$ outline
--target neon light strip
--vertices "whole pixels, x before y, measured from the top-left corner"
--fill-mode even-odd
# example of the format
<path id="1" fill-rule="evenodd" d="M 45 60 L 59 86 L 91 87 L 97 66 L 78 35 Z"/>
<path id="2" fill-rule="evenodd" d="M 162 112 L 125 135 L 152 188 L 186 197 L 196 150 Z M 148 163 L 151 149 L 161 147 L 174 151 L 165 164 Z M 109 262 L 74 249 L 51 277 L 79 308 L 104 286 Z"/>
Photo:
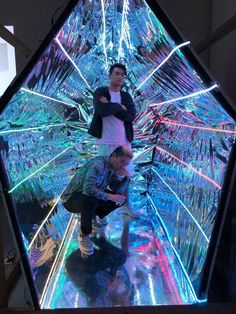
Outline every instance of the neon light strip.
<path id="1" fill-rule="evenodd" d="M 61 155 L 65 153 L 65 152 L 73 147 L 73 146 L 67 148 L 66 149 L 47 162 L 47 163 L 31 174 L 16 185 L 10 190 L 9 189 L 8 193 L 11 193 L 19 186 L 24 182 L 28 180 L 28 179 L 32 177 L 37 173 L 41 171 L 41 170 L 47 166 L 53 161 Z"/>
<path id="2" fill-rule="evenodd" d="M 79 295 L 80 297 L 79 292 L 77 292 L 75 296 L 75 300 L 74 303 L 73 308 L 79 308 Z"/>
<path id="3" fill-rule="evenodd" d="M 185 124 L 183 124 L 176 122 L 172 120 L 166 119 L 164 119 L 158 122 L 161 123 L 175 125 L 187 128 L 194 129 L 198 129 L 208 131 L 218 132 L 223 133 L 236 134 L 236 131 L 228 130 L 219 129 L 215 128 L 203 127 L 197 126 L 193 126 Z"/>
<path id="4" fill-rule="evenodd" d="M 182 282 L 180 282 L 179 277 L 173 264 L 173 260 L 170 256 L 170 260 L 168 259 L 168 255 L 170 255 L 169 249 L 168 247 L 167 249 L 164 242 L 161 243 L 160 240 L 155 237 L 154 241 L 157 248 L 157 250 L 162 261 L 164 261 L 163 265 L 161 267 L 161 271 L 165 278 L 168 290 L 172 292 L 172 303 L 175 304 L 182 304 L 183 302 L 184 297 L 186 297 L 183 292 Z M 155 225 L 153 222 L 152 224 L 155 229 Z M 167 253 L 166 248 L 168 251 Z M 164 243 L 164 248 L 163 246 Z M 173 252 L 172 253 L 174 256 Z"/>
<path id="5" fill-rule="evenodd" d="M 49 282 L 53 273 L 55 269 L 55 267 L 58 262 L 58 258 L 61 253 L 63 245 L 64 245 L 66 237 L 68 236 L 68 232 L 71 226 L 71 225 L 73 218 L 74 215 L 71 215 L 71 217 L 68 223 L 66 230 L 59 248 L 57 253 L 50 271 L 45 284 L 41 297 L 39 303 L 40 303 L 42 307 L 45 300 L 46 293 L 48 286 Z M 70 244 L 71 238 L 69 242 L 68 240 L 67 243 L 65 253 L 66 253 Z M 73 227 L 73 231 L 77 223 L 77 220 L 76 220 Z M 73 233 L 71 232 L 70 236 L 72 239 Z M 64 258 L 65 254 L 63 257 L 63 262 L 64 260 Z"/>
<path id="6" fill-rule="evenodd" d="M 139 289 L 135 283 L 133 283 L 136 291 L 136 295 L 137 305 L 140 306 L 141 304 L 141 297 Z"/>
<path id="7" fill-rule="evenodd" d="M 181 164 L 185 165 L 186 167 L 190 169 L 197 174 L 213 184 L 216 188 L 217 187 L 219 190 L 223 188 L 213 180 L 207 176 L 201 173 L 197 170 L 188 164 L 184 162 L 169 152 L 161 148 L 156 145 L 156 149 L 160 151 L 169 155 L 176 160 Z"/>
<path id="8" fill-rule="evenodd" d="M 120 59 L 121 49 L 122 43 L 124 35 L 124 18 L 127 4 L 127 0 L 124 0 L 123 5 L 122 16 L 121 31 L 120 41 L 119 45 L 118 54 L 118 63 Z"/>
<path id="9" fill-rule="evenodd" d="M 62 124 L 56 124 L 46 125 L 38 127 L 26 128 L 10 130 L 4 131 L 0 131 L 0 134 L 5 134 L 14 133 L 28 131 L 33 131 L 43 129 L 47 129 L 53 127 L 58 127 L 67 125 L 64 123 L 60 123 Z"/>
<path id="10" fill-rule="evenodd" d="M 190 211 L 185 205 L 174 191 L 166 182 L 157 172 L 155 169 L 151 168 L 151 169 L 161 180 L 167 187 L 175 196 L 180 203 L 185 209 L 189 215 L 195 223 L 198 228 L 201 232 L 207 242 L 208 244 L 209 242 L 209 240 L 202 228 L 195 218 L 191 213 Z"/>
<path id="11" fill-rule="evenodd" d="M 159 103 L 154 103 L 149 105 L 149 107 L 161 106 L 161 105 L 175 102 L 186 99 L 194 97 L 201 94 L 204 94 L 218 87 L 218 86 L 219 85 L 215 84 L 209 88 L 201 90 L 185 96 L 180 97 L 170 100 Z"/>
<path id="12" fill-rule="evenodd" d="M 161 223 L 162 227 L 164 230 L 166 234 L 167 238 L 176 257 L 185 276 L 188 283 L 193 294 L 193 296 L 198 303 L 201 303 L 207 301 L 206 299 L 202 300 L 198 299 L 191 281 L 187 272 L 181 260 L 177 251 L 172 243 L 171 239 L 165 224 L 160 215 L 154 203 L 149 194 L 146 195 L 146 196 L 148 200 L 151 204 L 153 208 Z"/>
<path id="13" fill-rule="evenodd" d="M 30 249 L 34 242 L 44 225 L 47 221 L 54 209 L 58 203 L 60 199 L 61 196 L 66 188 L 65 187 L 59 196 L 56 200 L 55 204 L 53 206 L 41 224 L 38 229 L 31 241 L 28 247 L 28 251 Z"/>
<path id="14" fill-rule="evenodd" d="M 70 104 L 60 100 L 58 100 L 54 98 L 38 93 L 28 89 L 22 87 L 21 90 L 22 90 L 28 93 L 33 94 L 40 97 L 54 101 L 68 106 L 71 107 L 76 108 L 79 112 L 79 110 L 76 105 Z"/>
<path id="15" fill-rule="evenodd" d="M 89 89 L 90 87 L 90 86 L 86 80 L 83 76 L 79 68 L 78 67 L 66 51 L 59 40 L 57 36 L 55 39 L 61 49 L 70 62 L 71 62 L 78 72 L 79 74 L 86 84 Z"/>
<path id="16" fill-rule="evenodd" d="M 135 155 L 132 160 L 133 162 L 137 162 L 139 158 L 140 158 L 146 154 L 147 153 L 154 149 L 156 146 L 154 145 L 148 148 L 144 151 L 140 153 L 135 154 Z"/>
<path id="17" fill-rule="evenodd" d="M 186 41 L 188 42 L 185 42 L 175 47 L 165 59 L 157 66 L 145 80 L 134 90 L 137 91 L 155 72 L 159 70 L 161 66 L 165 64 L 174 52 L 184 46 L 190 44 L 190 41 Z"/>
<path id="18" fill-rule="evenodd" d="M 103 41 L 102 39 L 103 44 L 105 57 L 106 63 L 107 69 L 108 67 L 108 61 L 107 57 L 106 44 L 106 26 L 105 13 L 104 4 L 104 0 L 101 0 L 102 9 L 103 25 Z"/>
<path id="19" fill-rule="evenodd" d="M 152 305 L 157 305 L 157 304 L 154 291 L 154 287 L 152 278 L 150 273 L 148 273 L 148 280 L 150 293 L 152 302 Z"/>
<path id="20" fill-rule="evenodd" d="M 67 243 L 62 259 L 60 263 L 59 268 L 57 272 L 57 275 L 54 281 L 52 291 L 51 289 L 51 294 L 48 302 L 47 303 L 47 307 L 49 307 L 51 303 L 54 292 L 56 288 L 56 285 L 58 281 L 60 274 L 61 276 L 61 271 L 63 266 L 66 255 L 72 240 L 72 238 L 74 234 L 75 229 L 77 225 L 78 220 L 76 219 L 73 224 L 69 239 L 68 239 Z"/>

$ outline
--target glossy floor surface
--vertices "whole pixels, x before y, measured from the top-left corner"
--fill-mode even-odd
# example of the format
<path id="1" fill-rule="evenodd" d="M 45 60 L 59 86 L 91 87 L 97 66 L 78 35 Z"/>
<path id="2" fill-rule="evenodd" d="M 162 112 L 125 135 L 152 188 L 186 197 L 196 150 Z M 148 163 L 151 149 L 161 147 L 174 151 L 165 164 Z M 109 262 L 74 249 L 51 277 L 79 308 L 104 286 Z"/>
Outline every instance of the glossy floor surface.
<path id="1" fill-rule="evenodd" d="M 187 279 L 158 220 L 148 199 L 143 192 L 141 181 L 135 188 L 134 181 L 131 196 L 132 209 L 139 214 L 139 219 L 133 220 L 121 214 L 120 208 L 109 215 L 105 233 L 107 237 L 93 237 L 95 253 L 87 259 L 83 259 L 78 248 L 77 240 L 79 225 L 79 217 L 72 217 L 69 231 L 56 267 L 53 273 L 46 292 L 41 300 L 41 308 L 59 308 L 119 306 L 173 304 L 195 303 L 196 299 Z"/>

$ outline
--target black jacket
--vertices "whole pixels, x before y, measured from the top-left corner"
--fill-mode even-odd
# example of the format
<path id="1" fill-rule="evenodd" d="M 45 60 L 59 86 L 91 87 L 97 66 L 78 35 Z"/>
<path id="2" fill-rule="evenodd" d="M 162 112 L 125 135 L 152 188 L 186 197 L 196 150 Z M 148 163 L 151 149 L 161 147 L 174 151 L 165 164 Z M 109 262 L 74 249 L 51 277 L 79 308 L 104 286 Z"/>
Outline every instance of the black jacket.
<path id="1" fill-rule="evenodd" d="M 113 115 L 124 122 L 125 130 L 128 141 L 132 143 L 133 137 L 133 127 L 132 122 L 134 121 L 136 114 L 135 106 L 131 96 L 128 92 L 120 91 L 121 95 L 121 104 L 125 106 L 128 109 L 123 111 L 122 106 L 116 103 L 110 102 L 110 98 L 111 99 L 108 87 L 99 87 L 94 93 L 93 103 L 94 105 L 94 115 L 91 124 L 89 128 L 88 133 L 97 138 L 101 138 L 102 134 L 102 117 L 107 117 L 105 116 Z M 108 100 L 109 103 L 103 103 L 99 100 L 101 96 L 105 96 Z"/>

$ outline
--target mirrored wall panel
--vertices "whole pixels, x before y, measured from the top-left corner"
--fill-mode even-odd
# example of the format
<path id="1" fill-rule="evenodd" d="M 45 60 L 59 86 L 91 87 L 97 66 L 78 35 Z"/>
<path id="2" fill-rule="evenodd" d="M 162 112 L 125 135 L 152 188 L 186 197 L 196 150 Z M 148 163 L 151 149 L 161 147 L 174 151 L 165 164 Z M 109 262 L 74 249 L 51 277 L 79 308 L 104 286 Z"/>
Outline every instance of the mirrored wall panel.
<path id="1" fill-rule="evenodd" d="M 188 297 L 177 297 L 168 301 L 155 301 L 148 303 L 145 298 L 140 304 L 131 302 L 127 305 L 146 305 L 192 303 L 205 299 L 199 289 L 224 185 L 232 149 L 236 136 L 236 127 L 232 108 L 221 95 L 219 87 L 204 71 L 190 50 L 191 43 L 183 40 L 165 24 L 166 17 L 157 5 L 141 0 L 81 0 L 76 2 L 73 8 L 64 12 L 62 24 L 56 26 L 42 46 L 31 65 L 21 78 L 7 92 L 1 99 L 0 131 L 1 153 L 9 184 L 8 193 L 11 197 L 30 265 L 39 303 L 46 298 L 48 307 L 58 307 L 47 295 L 54 272 L 69 240 L 68 236 L 77 228 L 74 216 L 63 207 L 60 197 L 79 167 L 83 166 L 87 160 L 97 155 L 96 139 L 87 133 L 94 113 L 93 94 L 96 88 L 109 85 L 109 67 L 115 63 L 122 63 L 128 68 L 123 89 L 132 95 L 137 113 L 134 123 L 134 140 L 132 144 L 136 176 L 136 184 L 131 185 L 132 200 L 140 211 L 141 217 L 143 208 L 149 213 L 144 220 L 147 225 L 152 224 L 152 233 L 157 239 L 165 236 L 165 244 L 171 251 L 165 258 L 175 259 L 189 287 L 180 278 L 176 285 L 188 293 Z M 155 251 L 164 258 L 165 250 L 156 244 Z M 69 251 L 71 255 L 79 248 L 75 245 Z M 69 301 L 59 305 L 65 307 L 72 307 Z M 143 223 L 135 225 L 137 234 Z M 82 302 L 78 307 L 91 305 Z M 175 285 L 169 281 L 169 288 Z M 138 241 L 138 236 L 130 239 Z M 135 249 L 137 255 L 142 250 Z M 151 241 L 148 235 L 145 241 Z M 153 287 L 148 293 L 153 293 Z M 174 273 L 175 266 L 171 266 Z"/>

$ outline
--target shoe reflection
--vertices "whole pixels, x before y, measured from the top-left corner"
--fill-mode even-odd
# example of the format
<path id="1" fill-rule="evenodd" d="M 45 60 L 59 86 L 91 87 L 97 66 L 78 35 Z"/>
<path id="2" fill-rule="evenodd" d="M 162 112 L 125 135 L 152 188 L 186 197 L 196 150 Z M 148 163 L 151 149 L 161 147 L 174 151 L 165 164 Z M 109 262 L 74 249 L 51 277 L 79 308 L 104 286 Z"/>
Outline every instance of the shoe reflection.
<path id="1" fill-rule="evenodd" d="M 128 232 L 128 222 L 124 222 L 124 228 L 121 240 L 122 249 L 118 248 L 109 242 L 104 238 L 92 238 L 95 249 L 93 255 L 86 259 L 83 258 L 79 250 L 75 251 L 67 258 L 66 265 L 66 271 L 78 288 L 79 292 L 87 298 L 87 306 L 125 306 L 132 305 L 133 293 L 132 283 L 131 282 L 127 271 L 124 264 L 125 264 L 127 256 Z"/>

